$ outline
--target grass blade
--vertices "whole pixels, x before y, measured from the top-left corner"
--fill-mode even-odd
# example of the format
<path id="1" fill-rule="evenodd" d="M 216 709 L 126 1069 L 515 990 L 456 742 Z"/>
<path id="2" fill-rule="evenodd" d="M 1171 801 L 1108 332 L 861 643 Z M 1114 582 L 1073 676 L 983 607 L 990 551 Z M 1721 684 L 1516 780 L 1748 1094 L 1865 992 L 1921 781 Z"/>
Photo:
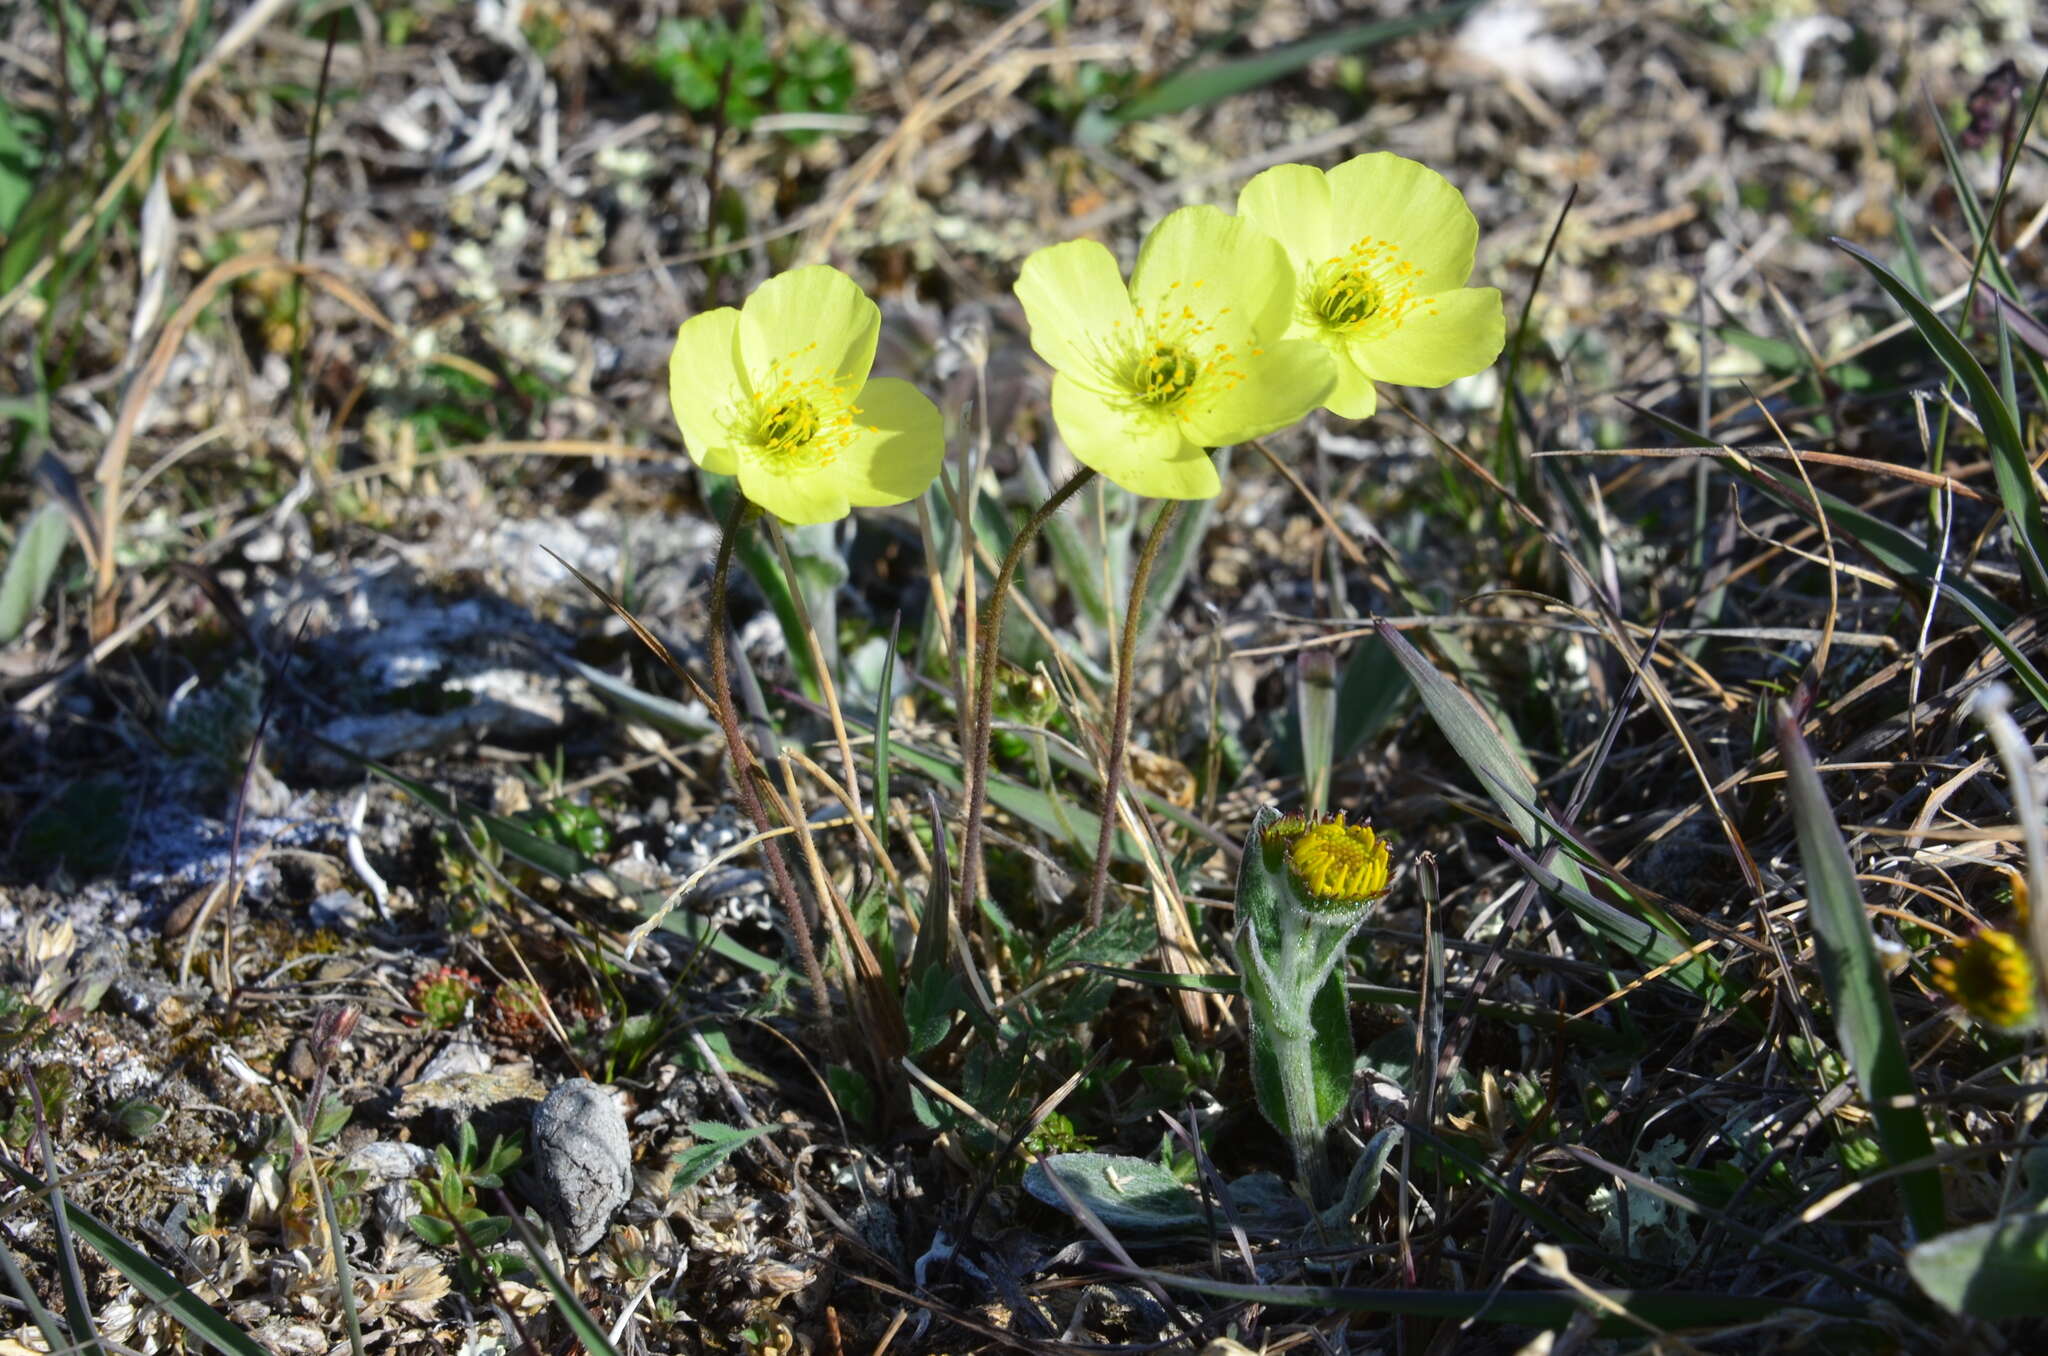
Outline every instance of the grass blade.
<path id="1" fill-rule="evenodd" d="M 1427 710 L 1461 759 L 1484 782 L 1486 791 L 1523 842 L 1538 850 L 1556 839 L 1535 809 L 1537 790 L 1529 774 L 1503 743 L 1465 690 L 1450 681 L 1393 627 L 1381 621 L 1375 623 L 1379 638 L 1396 656 Z M 1524 869 L 1568 907 L 1595 934 L 1626 952 L 1648 968 L 1669 965 L 1668 977 L 1717 1007 L 1727 1006 L 1733 998 L 1718 970 L 1705 956 L 1685 956 L 1693 941 L 1657 912 L 1655 924 L 1631 917 L 1594 897 L 1580 864 L 1560 850 L 1544 868 L 1531 857 L 1516 854 Z"/>
<path id="2" fill-rule="evenodd" d="M 2044 519 L 2041 501 L 2034 489 L 2032 470 L 2014 412 L 1986 370 L 1944 321 L 1906 284 L 1869 253 L 1838 236 L 1831 242 L 1859 261 L 1906 314 L 1932 350 L 1966 390 L 1988 444 L 1999 495 L 2009 517 L 2030 588 L 2038 597 L 2048 593 L 2048 519 Z"/>
<path id="3" fill-rule="evenodd" d="M 1922 1112 L 1854 867 L 1809 752 L 1793 717 L 1780 713 L 1776 733 L 1787 776 L 1787 791 L 1805 871 L 1816 954 L 1842 1050 L 1870 1111 L 1882 1148 L 1894 1166 L 1929 1158 L 1934 1150 Z M 1932 1167 L 1903 1175 L 1901 1183 L 1911 1224 L 1922 1239 L 1931 1239 L 1943 1229 L 1945 1215 L 1940 1180 Z"/>
<path id="4" fill-rule="evenodd" d="M 879 851 L 886 853 L 890 827 L 890 739 L 893 716 L 892 708 L 894 672 L 898 655 L 901 615 L 899 610 L 893 620 L 878 684 L 874 733 L 874 758 L 872 770 L 875 809 L 873 826 Z"/>
<path id="5" fill-rule="evenodd" d="M 1103 136 L 1125 124 L 1219 101 L 1272 82 L 1324 56 L 1358 51 L 1451 22 L 1475 7 L 1477 0 L 1460 1 L 1403 17 L 1354 25 L 1260 54 L 1177 72 L 1107 116 L 1096 135 Z"/>
<path id="6" fill-rule="evenodd" d="M 1296 693 L 1300 752 L 1309 810 L 1320 815 L 1326 808 L 1334 752 L 1337 691 L 1334 657 L 1325 649 L 1302 652 L 1296 664 Z"/>
<path id="7" fill-rule="evenodd" d="M 501 1190 L 497 1194 L 503 1216 L 510 1221 L 534 1270 L 550 1293 L 563 1320 L 591 1356 L 618 1356 L 616 1349 L 602 1328 L 563 1278 L 548 1263 L 544 1246 L 520 1215 L 509 1196 Z"/>
<path id="8" fill-rule="evenodd" d="M 62 1322 L 43 1305 L 10 1250 L 0 1241 L 0 1275 L 26 1310 L 51 1352 L 63 1351 L 69 1345 Z"/>
<path id="9" fill-rule="evenodd" d="M 46 502 L 32 513 L 17 536 L 0 581 L 0 645 L 12 640 L 24 629 L 46 593 L 71 534 L 64 510 L 54 502 Z"/>
<path id="10" fill-rule="evenodd" d="M 1937 559 L 1921 541 L 1892 524 L 1816 487 L 1811 494 L 1799 478 L 1757 462 L 1739 461 L 1725 458 L 1719 460 L 1741 480 L 1811 521 L 1816 498 L 1830 530 L 1837 538 L 1858 548 L 1903 583 L 1930 596 L 1940 571 Z M 2011 623 L 2015 615 L 2012 609 L 1966 580 L 1957 580 L 1950 570 L 1941 586 L 1952 595 L 1966 595 L 1977 611 L 2000 625 Z M 1686 445 L 1707 449 L 1723 449 L 1723 445 L 1651 409 L 1623 400 L 1624 404 Z"/>
<path id="11" fill-rule="evenodd" d="M 1257 1285 L 1168 1272 L 1140 1273 L 1165 1286 L 1217 1298 L 1283 1308 L 1317 1308 L 1356 1314 L 1389 1314 L 1561 1328 L 1592 1306 L 1575 1293 L 1516 1290 L 1440 1291 L 1351 1287 Z M 1604 1302 L 1599 1332 L 1640 1337 L 1643 1323 L 1658 1329 L 1723 1326 L 1760 1322 L 1790 1312 L 1818 1313 L 1841 1318 L 1862 1318 L 1870 1313 L 1870 1306 L 1859 1302 L 1779 1299 L 1708 1292 L 1601 1290 L 1590 1292 Z"/>
<path id="12" fill-rule="evenodd" d="M 135 1289 L 182 1324 L 193 1336 L 227 1356 L 266 1356 L 264 1349 L 149 1258 L 119 1236 L 105 1222 L 67 1199 L 63 1207 L 70 1228 L 92 1245 Z M 0 1172 L 28 1191 L 44 1194 L 45 1185 L 10 1159 L 0 1155 Z"/>
<path id="13" fill-rule="evenodd" d="M 1150 603 L 1141 618 L 1139 636 L 1140 653 L 1149 651 L 1152 638 L 1171 611 L 1171 605 L 1202 554 L 1201 549 L 1217 503 L 1215 498 L 1188 503 L 1172 524 L 1153 572 Z M 1215 461 L 1219 474 L 1227 479 L 1230 473 L 1230 449 L 1224 448 L 1216 454 Z"/>

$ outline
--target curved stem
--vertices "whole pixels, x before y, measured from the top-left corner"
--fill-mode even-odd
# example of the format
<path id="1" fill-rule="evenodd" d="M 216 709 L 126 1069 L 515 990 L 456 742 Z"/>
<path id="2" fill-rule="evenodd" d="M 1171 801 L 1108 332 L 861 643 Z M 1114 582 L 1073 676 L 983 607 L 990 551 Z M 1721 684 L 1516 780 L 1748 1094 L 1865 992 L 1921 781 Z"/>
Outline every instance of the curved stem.
<path id="1" fill-rule="evenodd" d="M 1114 837 L 1121 780 L 1128 740 L 1134 661 L 1151 571 L 1166 535 L 1180 508 L 1179 501 L 1165 500 L 1146 539 L 1135 568 L 1123 626 L 1115 677 L 1115 695 L 1109 746 L 1104 768 L 1101 820 L 1089 888 L 1087 912 L 1090 926 L 1099 926 Z"/>
<path id="2" fill-rule="evenodd" d="M 975 673 L 975 711 L 971 728 L 973 748 L 969 749 L 964 774 L 967 790 L 967 812 L 963 831 L 962 880 L 959 907 L 963 927 L 971 920 L 982 871 L 981 854 L 982 822 L 985 814 L 994 686 L 1001 626 L 1011 584 L 1024 552 L 1045 522 L 1094 477 L 1094 470 L 1084 467 L 1060 487 L 1029 518 L 1013 539 L 1003 558 L 982 615 Z"/>
<path id="3" fill-rule="evenodd" d="M 728 676 L 727 633 L 727 588 L 733 554 L 739 533 L 745 529 L 747 511 L 754 507 L 735 485 L 733 506 L 723 523 L 714 571 L 706 636 L 715 707 L 729 753 L 731 774 L 744 809 L 762 834 L 774 829 L 753 784 L 753 757 L 741 727 Z M 776 839 L 768 837 L 760 845 L 789 925 L 792 941 L 810 987 L 818 1021 L 829 1031 L 831 1016 L 830 1001 L 803 904 Z"/>

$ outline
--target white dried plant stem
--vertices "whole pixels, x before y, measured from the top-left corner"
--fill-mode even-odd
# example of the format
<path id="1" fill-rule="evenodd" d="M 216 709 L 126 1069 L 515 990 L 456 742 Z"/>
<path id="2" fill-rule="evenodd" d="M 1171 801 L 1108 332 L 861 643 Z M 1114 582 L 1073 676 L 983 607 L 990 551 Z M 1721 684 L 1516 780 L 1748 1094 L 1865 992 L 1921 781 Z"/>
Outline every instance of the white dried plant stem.
<path id="1" fill-rule="evenodd" d="M 2010 714 L 2012 694 L 2003 684 L 1992 684 L 1979 693 L 1973 710 L 1984 725 L 2005 768 L 2025 850 L 2025 878 L 2028 897 L 2027 937 L 2036 983 L 2036 1006 L 2048 1013 L 2048 819 L 2044 811 L 2037 765 L 2031 742 Z"/>

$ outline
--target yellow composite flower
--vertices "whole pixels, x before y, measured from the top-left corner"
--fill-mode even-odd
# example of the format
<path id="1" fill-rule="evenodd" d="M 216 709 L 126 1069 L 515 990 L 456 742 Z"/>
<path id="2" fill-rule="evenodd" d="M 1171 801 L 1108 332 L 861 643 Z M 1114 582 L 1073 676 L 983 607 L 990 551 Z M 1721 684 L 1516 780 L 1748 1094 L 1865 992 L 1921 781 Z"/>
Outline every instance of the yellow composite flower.
<path id="1" fill-rule="evenodd" d="M 1381 151 L 1356 157 L 1327 172 L 1301 164 L 1280 165 L 1256 175 L 1241 191 L 1237 212 L 1283 246 L 1297 275 L 1290 337 L 1316 339 L 1335 359 L 1338 380 L 1324 406 L 1343 418 L 1365 418 L 1376 410 L 1375 381 L 1432 388 L 1486 369 L 1504 347 L 1505 323 L 1498 289 L 1469 287 L 1478 232 L 1476 220 L 1458 189 L 1426 165 Z"/>
<path id="2" fill-rule="evenodd" d="M 942 419 L 934 404 L 906 380 L 869 378 L 880 328 L 880 309 L 847 275 L 829 266 L 809 266 L 779 274 L 755 290 L 739 309 L 726 307 L 692 316 L 680 327 L 670 363 L 670 399 L 689 454 L 706 472 L 736 476 L 746 498 L 790 525 L 817 523 L 843 518 L 853 507 L 900 504 L 921 494 L 936 476 L 945 450 Z"/>
<path id="3" fill-rule="evenodd" d="M 1288 848 L 1288 865 L 1311 910 L 1326 906 L 1356 905 L 1376 898 L 1388 890 L 1389 852 L 1387 841 L 1366 824 L 1347 824 L 1343 813 L 1305 825 Z"/>
<path id="4" fill-rule="evenodd" d="M 1027 259 L 1014 286 L 1030 325 L 1032 348 L 1055 369 L 1051 412 L 1073 456 L 1128 491 L 1157 498 L 1200 499 L 1217 495 L 1221 484 L 1207 451 L 1281 429 L 1315 408 L 1335 383 L 1334 364 L 1315 342 L 1286 339 L 1295 285 L 1284 251 L 1255 228 L 1211 206 L 1175 210 L 1152 228 L 1140 250 L 1128 288 L 1108 248 L 1081 239 L 1040 249 Z"/>
<path id="5" fill-rule="evenodd" d="M 2002 929 L 1990 928 L 1978 932 L 1951 954 L 1935 958 L 1931 966 L 1935 986 L 1974 1018 L 2004 1031 L 2033 1027 L 2036 1019 L 2036 984 L 2033 966 L 2021 938 Z"/>

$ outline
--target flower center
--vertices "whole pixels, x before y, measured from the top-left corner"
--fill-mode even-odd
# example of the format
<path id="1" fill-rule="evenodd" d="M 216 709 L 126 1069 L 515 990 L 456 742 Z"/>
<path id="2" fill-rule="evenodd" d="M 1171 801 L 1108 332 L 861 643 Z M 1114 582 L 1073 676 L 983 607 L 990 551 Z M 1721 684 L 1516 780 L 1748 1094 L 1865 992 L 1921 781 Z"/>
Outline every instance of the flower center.
<path id="1" fill-rule="evenodd" d="M 819 418 L 816 408 L 810 401 L 796 396 L 765 409 L 756 430 L 756 440 L 764 451 L 782 455 L 808 444 L 818 431 Z"/>
<path id="2" fill-rule="evenodd" d="M 1344 254 L 1328 258 L 1315 270 L 1302 294 L 1301 307 L 1306 321 L 1323 330 L 1374 337 L 1393 331 L 1423 299 L 1415 294 L 1421 269 L 1400 257 L 1399 247 L 1385 240 L 1365 238 L 1355 242 Z"/>
<path id="3" fill-rule="evenodd" d="M 1204 316 L 1182 298 L 1198 298 L 1202 280 L 1186 284 L 1176 281 L 1151 305 L 1133 305 L 1138 326 L 1135 334 L 1121 324 L 1109 338 L 1102 356 L 1102 370 L 1109 381 L 1136 410 L 1185 419 L 1197 401 L 1212 400 L 1245 379 L 1231 342 L 1217 337 L 1219 322 L 1230 310 L 1226 306 Z"/>
<path id="4" fill-rule="evenodd" d="M 1937 958 L 1932 965 L 1935 986 L 1976 1018 L 2007 1030 L 2028 1024 L 2034 1015 L 2035 987 L 2033 967 L 2024 946 L 2010 933 L 1997 928 L 1977 933 L 1955 954 Z"/>
<path id="5" fill-rule="evenodd" d="M 1386 844 L 1369 826 L 1346 824 L 1341 817 L 1313 825 L 1294 838 L 1288 858 L 1292 871 L 1308 896 L 1311 907 L 1321 904 L 1352 904 L 1370 899 L 1386 891 L 1389 871 L 1389 856 Z"/>
<path id="6" fill-rule="evenodd" d="M 814 345 L 775 361 L 758 378 L 751 404 L 728 413 L 725 423 L 749 455 L 778 473 L 808 472 L 829 466 L 861 430 L 849 391 L 831 372 L 816 368 L 806 372 L 796 364 L 809 355 Z"/>
<path id="7" fill-rule="evenodd" d="M 1175 406 L 1190 393 L 1202 373 L 1201 361 L 1179 345 L 1169 342 L 1155 342 L 1150 352 L 1140 357 L 1127 377 L 1137 400 L 1142 404 L 1156 408 Z"/>

